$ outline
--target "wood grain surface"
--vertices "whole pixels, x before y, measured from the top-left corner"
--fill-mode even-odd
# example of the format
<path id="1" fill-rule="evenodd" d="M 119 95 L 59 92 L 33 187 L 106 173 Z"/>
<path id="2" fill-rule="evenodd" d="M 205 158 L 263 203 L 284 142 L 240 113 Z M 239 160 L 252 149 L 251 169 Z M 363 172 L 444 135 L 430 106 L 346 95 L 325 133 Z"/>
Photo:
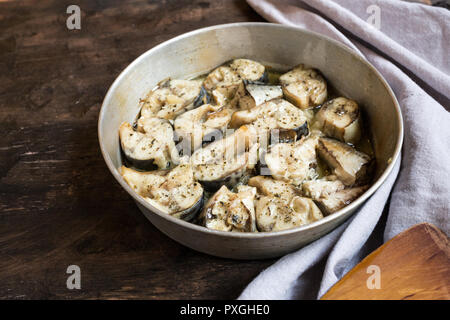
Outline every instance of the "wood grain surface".
<path id="1" fill-rule="evenodd" d="M 321 298 L 325 300 L 353 300 L 357 299 L 388 300 L 450 300 L 450 245 L 449 238 L 440 230 L 431 224 L 423 223 L 414 226 L 398 235 L 374 251 L 349 272 Z M 375 282 L 376 272 L 379 276 L 379 283 Z M 372 271 L 373 266 L 379 269 Z"/>
<path id="2" fill-rule="evenodd" d="M 100 154 L 97 137 L 97 118 L 102 100 L 108 88 L 121 71 L 139 55 L 159 43 L 188 31 L 217 24 L 242 21 L 263 21 L 243 0 L 195 1 L 180 0 L 162 1 L 78 1 L 43 0 L 39 1 L 0 1 L 0 299 L 145 298 L 184 298 L 231 299 L 236 297 L 250 280 L 274 261 L 236 261 L 216 258 L 195 252 L 174 242 L 155 229 L 138 210 L 131 198 L 120 188 L 107 169 Z M 66 7 L 75 3 L 82 9 L 81 30 L 67 30 L 66 25 Z M 78 265 L 81 269 L 81 290 L 67 290 L 66 285 L 68 265 Z"/>

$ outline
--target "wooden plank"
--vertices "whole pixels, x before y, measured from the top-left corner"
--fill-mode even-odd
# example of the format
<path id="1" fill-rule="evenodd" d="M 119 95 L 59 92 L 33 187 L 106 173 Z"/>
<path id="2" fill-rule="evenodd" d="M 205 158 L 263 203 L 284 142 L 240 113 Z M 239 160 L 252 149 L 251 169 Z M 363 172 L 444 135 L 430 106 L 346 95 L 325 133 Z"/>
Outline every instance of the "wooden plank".
<path id="1" fill-rule="evenodd" d="M 50 0 L 34 1 L 0 1 L 0 298 L 18 299 L 129 298 L 186 299 L 190 298 L 235 299 L 250 280 L 274 261 L 236 261 L 211 257 L 188 249 L 167 238 L 152 226 L 139 211 L 131 199 L 114 180 L 105 165 L 99 150 L 97 136 L 97 117 L 103 97 L 115 78 L 136 57 L 157 44 L 190 30 L 217 24 L 241 21 L 263 21 L 244 1 L 224 0 L 192 1 L 182 0 L 154 1 L 77 1 L 82 13 L 81 30 L 70 31 L 66 27 L 66 9 L 73 1 Z M 73 263 L 81 267 L 81 290 L 68 290 L 66 286 L 66 268 Z"/>
<path id="2" fill-rule="evenodd" d="M 395 237 L 376 250 L 350 271 L 323 296 L 324 300 L 338 300 L 368 299 L 379 300 L 383 299 L 390 300 L 450 300 L 450 253 L 449 238 L 435 226 L 425 223 L 414 226 Z M 378 270 L 380 277 L 379 288 L 376 288 L 377 284 L 374 277 Z M 370 266 L 376 266 L 372 269 L 380 268 L 376 271 L 372 271 Z"/>

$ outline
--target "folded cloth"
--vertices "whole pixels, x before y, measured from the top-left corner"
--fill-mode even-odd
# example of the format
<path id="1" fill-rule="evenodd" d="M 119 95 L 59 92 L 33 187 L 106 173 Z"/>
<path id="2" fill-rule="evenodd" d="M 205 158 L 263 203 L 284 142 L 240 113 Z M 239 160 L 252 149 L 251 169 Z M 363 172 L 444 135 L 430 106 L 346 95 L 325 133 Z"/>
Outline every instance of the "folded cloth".
<path id="1" fill-rule="evenodd" d="M 450 13 L 446 9 L 395 0 L 246 0 L 257 12 L 269 21 L 300 27 L 326 35 L 345 44 L 367 59 L 386 79 L 395 93 L 403 113 L 405 133 L 402 155 L 388 179 L 361 208 L 354 216 L 332 232 L 301 249 L 282 258 L 255 278 L 240 295 L 238 299 L 312 299 L 319 298 L 346 273 L 377 246 L 413 225 L 422 222 L 433 223 L 446 233 L 450 234 L 449 210 L 450 204 L 450 116 L 448 111 L 450 104 Z M 387 215 L 387 221 L 379 221 L 384 208 Z M 390 195 L 390 205 L 385 208 Z"/>

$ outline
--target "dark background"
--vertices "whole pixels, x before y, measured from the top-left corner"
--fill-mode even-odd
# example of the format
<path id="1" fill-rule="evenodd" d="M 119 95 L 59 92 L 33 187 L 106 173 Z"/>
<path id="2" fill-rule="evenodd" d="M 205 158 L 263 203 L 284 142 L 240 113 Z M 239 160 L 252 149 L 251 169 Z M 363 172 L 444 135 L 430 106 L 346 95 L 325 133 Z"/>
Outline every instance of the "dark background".
<path id="1" fill-rule="evenodd" d="M 79 1 L 43 0 L 0 2 L 0 298 L 17 299 L 133 298 L 235 299 L 250 280 L 274 260 L 243 262 L 217 258 L 195 252 L 169 239 L 150 224 L 108 171 L 100 153 L 97 135 L 97 119 L 102 101 L 109 87 L 121 71 L 139 55 L 161 42 L 191 30 L 222 23 L 263 20 L 242 0 L 198 1 L 177 0 L 167 1 Z M 74 3 L 82 9 L 81 30 L 67 30 L 66 25 L 66 7 Z M 67 267 L 73 264 L 81 267 L 81 290 L 66 289 Z"/>

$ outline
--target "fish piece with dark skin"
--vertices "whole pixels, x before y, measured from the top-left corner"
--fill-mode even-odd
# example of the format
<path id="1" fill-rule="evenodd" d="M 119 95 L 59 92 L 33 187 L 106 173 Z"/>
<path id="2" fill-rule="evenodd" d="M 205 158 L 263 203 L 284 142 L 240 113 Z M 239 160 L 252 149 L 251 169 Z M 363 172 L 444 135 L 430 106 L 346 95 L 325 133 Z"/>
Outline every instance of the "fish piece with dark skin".
<path id="1" fill-rule="evenodd" d="M 351 146 L 337 140 L 323 137 L 320 137 L 317 147 L 317 151 L 319 155 L 328 165 L 332 170 L 334 175 L 335 175 L 347 186 L 351 186 L 357 184 L 364 184 L 370 176 L 372 161 L 370 157 L 366 154 L 357 150 Z"/>
<path id="2" fill-rule="evenodd" d="M 302 194 L 315 200 L 328 196 L 336 192 L 344 189 L 345 185 L 339 180 L 338 180 L 336 176 L 330 175 L 332 176 L 327 176 L 320 179 L 311 180 L 303 182 L 301 187 Z"/>
<path id="3" fill-rule="evenodd" d="M 243 126 L 223 139 L 213 142 L 203 148 L 198 150 L 192 155 L 191 160 L 194 170 L 194 176 L 199 181 L 208 189 L 217 189 L 220 185 L 225 183 L 230 187 L 242 176 L 249 171 L 253 170 L 257 162 L 258 154 L 258 143 L 256 143 L 256 137 L 251 127 Z"/>
<path id="4" fill-rule="evenodd" d="M 304 180 L 310 180 L 316 177 L 317 173 L 315 169 L 317 166 L 316 148 L 319 137 L 312 135 L 293 143 L 280 143 L 273 146 L 270 151 L 265 156 L 265 162 L 270 171 L 271 175 L 276 179 L 285 181 L 292 184 L 297 187 L 300 187 Z"/>
<path id="5" fill-rule="evenodd" d="M 317 221 L 323 218 L 323 214 L 312 199 L 298 196 L 293 197 L 291 201 L 287 203 L 281 199 L 269 196 L 263 196 L 257 201 L 256 208 L 256 219 L 258 230 L 262 232 L 279 231 L 301 226 Z"/>
<path id="6" fill-rule="evenodd" d="M 355 200 L 367 190 L 370 187 L 366 185 L 364 186 L 354 187 L 340 190 L 330 194 L 325 195 L 315 200 L 322 211 L 327 215 L 331 214 L 343 208 Z"/>
<path id="7" fill-rule="evenodd" d="M 220 135 L 217 131 L 224 132 L 230 120 L 234 110 L 224 107 L 220 107 L 209 104 L 204 104 L 204 105 L 184 113 L 177 117 L 174 122 L 175 131 L 179 137 L 188 140 L 191 144 L 191 150 L 194 151 L 203 145 L 203 144 L 208 137 L 212 135 Z"/>
<path id="8" fill-rule="evenodd" d="M 339 97 L 325 103 L 320 109 L 316 115 L 316 119 L 315 126 L 321 130 L 325 135 L 347 143 L 355 144 L 361 139 L 361 126 L 360 113 L 358 105 L 355 101 L 343 97 Z"/>
<path id="9" fill-rule="evenodd" d="M 254 176 L 249 179 L 248 184 L 249 186 L 256 187 L 259 195 L 260 194 L 265 196 L 269 196 L 281 199 L 287 203 L 291 201 L 293 197 L 297 196 L 298 194 L 294 187 L 290 184 L 284 181 L 276 180 L 271 177 L 263 176 Z"/>
<path id="10" fill-rule="evenodd" d="M 226 186 L 222 186 L 209 200 L 203 209 L 199 217 L 201 224 L 210 229 L 233 232 L 257 232 L 255 215 L 254 202 L 256 194 L 256 189 L 248 186 L 239 186 L 236 193 L 230 191 Z"/>
<path id="11" fill-rule="evenodd" d="M 297 190 L 290 184 L 284 181 L 276 180 L 271 177 L 260 176 L 256 176 L 249 179 L 248 185 L 257 188 L 258 196 L 256 202 L 256 218 L 258 230 L 263 232 L 283 230 L 313 222 L 322 218 L 323 216 L 320 210 L 312 200 L 308 198 L 300 196 Z"/>
<path id="12" fill-rule="evenodd" d="M 301 109 L 305 109 L 317 106 L 323 103 L 327 97 L 327 85 L 325 80 L 317 70 L 304 66 L 306 65 L 301 64 L 290 71 L 280 76 L 280 81 L 282 85 L 285 98 L 292 103 Z"/>
<path id="13" fill-rule="evenodd" d="M 203 203 L 203 188 L 200 183 L 195 181 L 191 165 L 186 164 L 181 164 L 170 170 L 159 170 L 146 172 L 138 171 L 122 166 L 120 171 L 124 179 L 130 187 L 146 201 L 159 210 L 172 216 L 188 221 L 194 218 L 202 207 Z"/>
<path id="14" fill-rule="evenodd" d="M 121 148 L 127 160 L 135 166 L 143 169 L 148 168 L 154 165 L 161 169 L 167 168 L 173 163 L 178 161 L 178 155 L 173 138 L 174 138 L 173 130 L 171 125 L 167 120 L 156 118 L 142 118 L 137 122 L 137 131 L 127 122 L 122 123 L 119 129 L 119 133 Z"/>
<path id="15" fill-rule="evenodd" d="M 246 89 L 250 98 L 253 100 L 251 104 L 257 106 L 265 102 L 275 99 L 279 99 L 283 97 L 283 93 L 281 87 L 277 85 L 257 84 L 252 84 L 250 83 L 245 86 Z M 244 108 L 247 109 L 249 108 Z"/>
<path id="16" fill-rule="evenodd" d="M 232 128 L 236 128 L 246 124 L 251 124 L 258 133 L 264 133 L 268 135 L 276 135 L 281 136 L 287 132 L 291 132 L 295 134 L 296 139 L 308 134 L 308 127 L 307 118 L 303 112 L 303 111 L 297 108 L 287 101 L 282 99 L 273 99 L 251 109 L 238 111 L 233 114 L 229 126 Z"/>
<path id="17" fill-rule="evenodd" d="M 156 117 L 169 120 L 173 120 L 180 114 L 195 107 L 194 102 L 198 105 L 199 101 L 198 97 L 204 95 L 205 93 L 202 89 L 202 82 L 198 80 L 187 80 L 169 79 L 154 90 L 150 91 L 146 98 L 141 101 L 141 117 Z"/>

